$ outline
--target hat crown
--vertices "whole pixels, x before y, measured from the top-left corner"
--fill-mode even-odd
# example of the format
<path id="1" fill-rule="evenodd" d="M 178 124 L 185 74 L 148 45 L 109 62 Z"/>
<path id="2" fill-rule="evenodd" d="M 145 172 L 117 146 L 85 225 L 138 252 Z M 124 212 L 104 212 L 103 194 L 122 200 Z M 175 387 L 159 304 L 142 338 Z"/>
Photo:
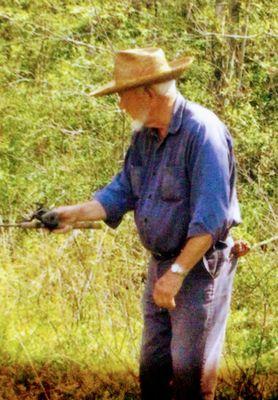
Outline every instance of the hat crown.
<path id="1" fill-rule="evenodd" d="M 141 86 L 156 84 L 174 79 L 180 76 L 185 69 L 192 63 L 194 57 L 184 56 L 168 63 L 162 49 L 151 47 L 146 48 L 138 49 L 132 49 L 117 51 L 115 54 L 114 79 L 100 88 L 90 93 L 90 96 L 100 96 L 117 92 L 119 93 L 128 90 Z"/>
<path id="2" fill-rule="evenodd" d="M 151 48 L 135 49 L 125 50 L 116 52 L 115 60 L 114 75 L 115 80 L 117 84 L 125 83 L 132 80 L 136 77 L 142 78 L 150 76 L 164 72 L 170 71 L 171 69 L 167 61 L 164 53 L 162 49 L 150 47 Z"/>

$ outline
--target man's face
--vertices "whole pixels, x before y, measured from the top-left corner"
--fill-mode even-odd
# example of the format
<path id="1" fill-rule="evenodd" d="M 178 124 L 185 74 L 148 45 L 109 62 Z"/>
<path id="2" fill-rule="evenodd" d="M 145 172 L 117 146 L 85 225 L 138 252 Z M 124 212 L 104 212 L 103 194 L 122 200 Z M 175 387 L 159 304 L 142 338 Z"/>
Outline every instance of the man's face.
<path id="1" fill-rule="evenodd" d="M 149 112 L 149 96 L 147 91 L 143 86 L 138 88 L 132 89 L 119 93 L 120 100 L 119 102 L 119 106 L 122 110 L 127 112 L 131 117 L 133 121 L 132 126 L 133 130 L 140 130 L 144 124 L 147 120 Z"/>

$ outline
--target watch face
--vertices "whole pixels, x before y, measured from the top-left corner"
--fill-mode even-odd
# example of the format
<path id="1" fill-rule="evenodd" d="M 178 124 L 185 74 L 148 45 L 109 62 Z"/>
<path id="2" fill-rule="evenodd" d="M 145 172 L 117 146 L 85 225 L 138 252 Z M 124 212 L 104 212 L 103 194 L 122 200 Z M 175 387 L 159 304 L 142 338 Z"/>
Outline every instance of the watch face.
<path id="1" fill-rule="evenodd" d="M 173 273 L 174 272 L 176 272 L 174 273 L 179 272 L 179 266 L 177 264 L 173 264 L 171 269 Z"/>
<path id="2" fill-rule="evenodd" d="M 171 270 L 172 272 L 177 273 L 181 273 L 179 274 L 183 273 L 183 271 L 179 264 L 175 263 L 173 265 L 172 263 Z"/>

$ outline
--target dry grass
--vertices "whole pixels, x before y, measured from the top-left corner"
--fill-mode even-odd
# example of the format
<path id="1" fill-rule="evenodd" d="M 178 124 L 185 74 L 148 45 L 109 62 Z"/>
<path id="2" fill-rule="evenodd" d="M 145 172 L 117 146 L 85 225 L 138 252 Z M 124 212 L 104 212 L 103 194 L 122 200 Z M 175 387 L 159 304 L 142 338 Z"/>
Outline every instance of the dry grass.
<path id="1" fill-rule="evenodd" d="M 105 373 L 97 371 L 82 369 L 77 366 L 69 366 L 64 370 L 47 364 L 34 371 L 30 366 L 16 365 L 8 367 L 0 367 L 0 398 L 4 400 L 72 400 L 97 400 L 112 399 L 125 400 L 139 399 L 139 391 L 138 382 L 135 376 L 131 373 L 124 371 Z"/>
<path id="2" fill-rule="evenodd" d="M 63 367 L 51 364 L 46 364 L 33 368 L 27 365 L 0 366 L 0 399 L 7 400 L 123 400 L 140 400 L 138 378 L 134 373 L 123 370 L 106 372 L 82 368 L 73 364 L 69 364 Z M 235 373 L 233 382 L 227 382 L 227 374 L 222 372 L 219 381 L 216 400 L 275 400 L 278 388 L 276 375 L 264 376 L 258 376 L 255 382 L 246 381 L 245 377 L 239 375 Z"/>

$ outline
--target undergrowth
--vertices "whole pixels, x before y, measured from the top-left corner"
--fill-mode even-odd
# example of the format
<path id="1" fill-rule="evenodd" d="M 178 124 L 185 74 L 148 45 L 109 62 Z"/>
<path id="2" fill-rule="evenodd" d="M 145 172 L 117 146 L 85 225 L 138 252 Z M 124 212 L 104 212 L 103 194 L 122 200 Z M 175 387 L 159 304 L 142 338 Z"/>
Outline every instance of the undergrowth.
<path id="1" fill-rule="evenodd" d="M 277 230 L 277 122 L 273 117 L 276 105 L 277 70 L 274 64 L 276 37 L 274 33 L 277 20 L 274 7 L 264 0 L 248 1 L 231 0 L 224 2 L 167 0 L 163 1 L 102 1 L 2 0 L 0 7 L 0 221 L 20 220 L 33 211 L 38 203 L 54 206 L 85 201 L 99 188 L 105 185 L 120 168 L 131 137 L 128 120 L 118 109 L 116 95 L 94 100 L 87 95 L 92 90 L 111 78 L 113 52 L 118 49 L 151 45 L 164 47 L 169 61 L 187 53 L 196 57 L 193 66 L 179 81 L 179 89 L 184 96 L 210 108 L 224 120 L 233 135 L 238 166 L 238 189 L 244 223 L 233 231 L 233 236 L 245 238 L 253 244 L 275 237 Z M 138 399 L 138 362 L 142 324 L 140 299 L 144 285 L 148 255 L 139 242 L 130 214 L 115 232 L 104 226 L 98 231 L 72 233 L 59 237 L 38 232 L 23 232 L 19 230 L 0 230 L 0 397 L 5 400 L 22 399 Z M 218 399 L 274 399 L 276 395 L 277 376 L 274 361 L 276 342 L 275 308 L 277 303 L 275 287 L 276 255 L 276 240 L 254 248 L 240 263 L 237 272 L 218 389 Z"/>

